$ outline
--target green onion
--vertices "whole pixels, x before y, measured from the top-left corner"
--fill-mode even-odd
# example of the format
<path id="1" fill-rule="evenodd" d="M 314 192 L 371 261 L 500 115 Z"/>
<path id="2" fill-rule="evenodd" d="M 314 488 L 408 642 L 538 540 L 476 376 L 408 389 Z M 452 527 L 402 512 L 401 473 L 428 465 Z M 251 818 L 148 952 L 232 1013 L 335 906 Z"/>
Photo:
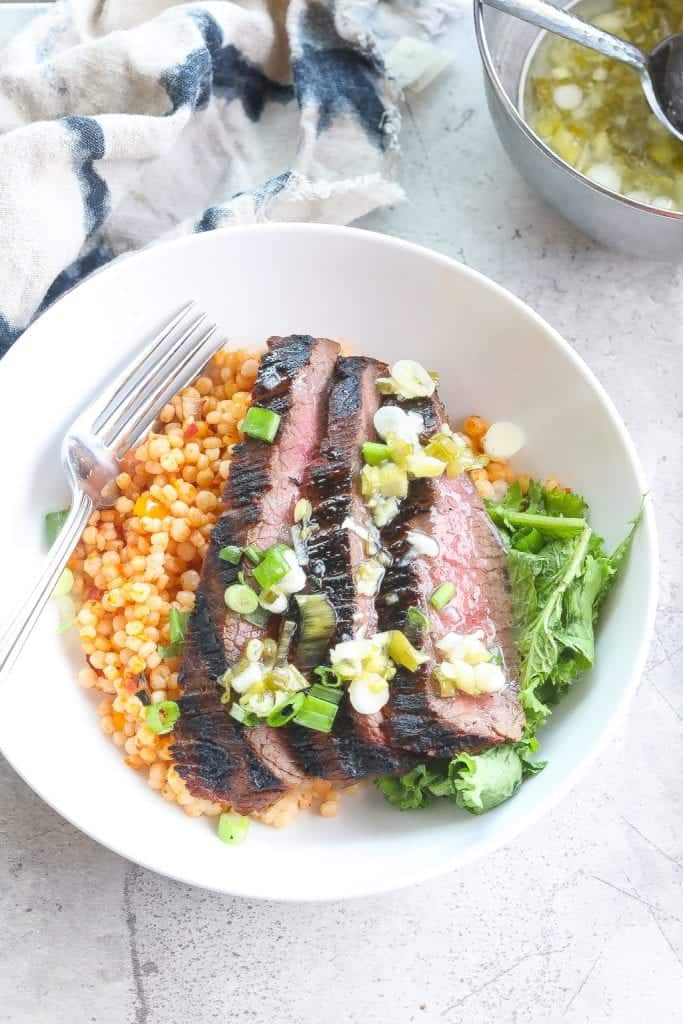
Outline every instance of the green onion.
<path id="1" fill-rule="evenodd" d="M 304 702 L 305 696 L 303 692 L 299 692 L 293 695 L 288 695 L 272 710 L 267 719 L 267 724 L 272 727 L 278 728 L 283 726 L 293 719 L 299 712 Z"/>
<path id="2" fill-rule="evenodd" d="M 412 645 L 404 633 L 398 630 L 392 630 L 389 635 L 388 655 L 397 664 L 407 669 L 411 672 L 415 672 L 419 666 L 423 664 L 428 660 L 427 656 Z"/>
<path id="3" fill-rule="evenodd" d="M 254 568 L 253 575 L 263 590 L 268 590 L 281 580 L 289 572 L 291 567 L 285 557 L 285 553 L 291 550 L 284 545 L 278 544 L 271 547 L 267 550 L 261 562 Z"/>
<path id="4" fill-rule="evenodd" d="M 230 716 L 238 722 L 248 728 L 253 727 L 259 724 L 259 718 L 255 713 L 244 708 L 238 703 L 234 703 L 231 707 L 229 711 Z"/>
<path id="5" fill-rule="evenodd" d="M 342 678 L 336 670 L 327 666 L 319 666 L 314 669 L 314 675 L 317 675 L 321 681 L 321 683 L 327 687 L 341 688 L 343 684 Z"/>
<path id="6" fill-rule="evenodd" d="M 363 456 L 366 463 L 372 466 L 378 466 L 383 462 L 391 458 L 389 446 L 385 444 L 372 442 L 365 442 L 362 447 Z"/>
<path id="7" fill-rule="evenodd" d="M 278 431 L 281 419 L 278 414 L 266 409 L 255 406 L 251 406 L 248 410 L 242 424 L 242 432 L 250 437 L 272 443 Z"/>
<path id="8" fill-rule="evenodd" d="M 300 665 L 305 670 L 311 669 L 327 656 L 327 652 L 333 639 L 337 621 L 335 611 L 322 593 L 308 595 L 296 595 L 295 599 L 299 608 L 301 623 L 299 644 L 297 653 Z"/>
<path id="9" fill-rule="evenodd" d="M 309 499 L 302 498 L 297 501 L 294 511 L 294 523 L 306 522 L 312 516 L 312 505 Z"/>
<path id="10" fill-rule="evenodd" d="M 308 692 L 305 696 L 302 706 L 294 718 L 295 723 L 313 730 L 327 733 L 331 731 L 337 711 L 336 705 L 328 701 L 312 695 Z"/>
<path id="11" fill-rule="evenodd" d="M 221 814 L 218 820 L 217 833 L 220 840 L 226 844 L 231 845 L 239 845 L 243 843 L 246 838 L 249 827 L 250 819 L 245 816 L 227 812 Z"/>
<path id="12" fill-rule="evenodd" d="M 61 636 L 74 626 L 76 621 L 76 606 L 74 600 L 69 594 L 66 594 L 55 598 L 59 614 L 59 624 L 55 634 Z"/>
<path id="13" fill-rule="evenodd" d="M 325 700 L 335 705 L 339 705 L 343 696 L 341 689 L 327 686 L 321 683 L 314 683 L 307 692 L 308 695 Z"/>
<path id="14" fill-rule="evenodd" d="M 242 550 L 239 546 L 230 545 L 223 548 L 219 551 L 219 558 L 232 564 L 235 565 L 239 564 L 242 556 Z"/>
<path id="15" fill-rule="evenodd" d="M 429 627 L 429 619 L 420 609 L 414 606 L 408 608 L 406 616 L 406 624 L 415 628 L 423 628 L 425 629 Z"/>
<path id="16" fill-rule="evenodd" d="M 180 710 L 177 702 L 166 700 L 156 704 L 150 704 L 145 710 L 145 723 L 147 728 L 153 733 L 157 735 L 162 735 L 171 732 L 180 715 Z"/>
<path id="17" fill-rule="evenodd" d="M 272 637 L 267 637 L 262 641 L 263 645 L 263 652 L 262 659 L 264 663 L 274 663 L 277 654 L 278 646 L 277 642 Z"/>
<path id="18" fill-rule="evenodd" d="M 243 613 L 242 617 L 248 622 L 258 627 L 263 628 L 268 624 L 270 617 L 270 613 L 266 610 L 259 606 L 254 612 L 247 613 Z"/>
<path id="19" fill-rule="evenodd" d="M 544 546 L 544 540 L 540 531 L 534 527 L 531 527 L 518 534 L 513 540 L 511 546 L 517 550 L 528 553 L 537 554 Z"/>
<path id="20" fill-rule="evenodd" d="M 226 605 L 233 611 L 241 615 L 254 613 L 258 607 L 258 599 L 256 593 L 249 587 L 243 584 L 234 584 L 226 589 L 224 597 Z"/>
<path id="21" fill-rule="evenodd" d="M 63 597 L 71 593 L 74 582 L 74 576 L 70 569 L 66 568 L 62 573 L 56 584 L 52 595 L 54 598 Z"/>
<path id="22" fill-rule="evenodd" d="M 169 615 L 169 632 L 171 644 L 182 644 L 184 640 L 185 632 L 190 615 L 190 611 L 181 611 L 175 607 L 171 607 Z"/>
<path id="23" fill-rule="evenodd" d="M 46 542 L 50 546 L 54 543 L 68 516 L 70 509 L 65 507 L 64 509 L 53 511 L 46 514 L 44 521 Z"/>
<path id="24" fill-rule="evenodd" d="M 275 658 L 275 663 L 281 665 L 287 662 L 290 647 L 297 629 L 296 623 L 286 618 L 282 625 Z"/>
<path id="25" fill-rule="evenodd" d="M 261 562 L 264 556 L 263 550 L 255 544 L 252 544 L 244 548 L 244 556 L 255 566 Z"/>
<path id="26" fill-rule="evenodd" d="M 178 643 L 175 643 L 168 646 L 157 645 L 157 652 L 162 659 L 176 657 L 180 657 L 182 653 L 182 644 Z"/>
<path id="27" fill-rule="evenodd" d="M 430 604 L 438 611 L 442 610 L 452 599 L 455 595 L 456 589 L 452 582 L 446 582 L 438 587 L 431 596 L 430 600 Z"/>

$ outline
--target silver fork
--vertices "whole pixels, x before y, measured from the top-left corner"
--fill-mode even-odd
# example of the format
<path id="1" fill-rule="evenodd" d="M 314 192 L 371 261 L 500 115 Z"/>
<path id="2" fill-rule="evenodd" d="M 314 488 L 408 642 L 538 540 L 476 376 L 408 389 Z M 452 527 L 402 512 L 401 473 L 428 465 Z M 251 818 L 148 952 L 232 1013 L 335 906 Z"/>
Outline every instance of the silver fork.
<path id="1" fill-rule="evenodd" d="M 81 413 L 65 436 L 61 450 L 62 465 L 70 487 L 72 499 L 69 513 L 51 549 L 44 569 L 25 602 L 0 641 L 0 680 L 7 674 L 35 625 L 84 529 L 93 510 L 112 506 L 120 495 L 115 479 L 120 471 L 118 460 L 145 436 L 164 404 L 197 376 L 216 348 L 213 338 L 216 328 L 193 302 L 189 302 L 163 329 L 119 377 Z"/>

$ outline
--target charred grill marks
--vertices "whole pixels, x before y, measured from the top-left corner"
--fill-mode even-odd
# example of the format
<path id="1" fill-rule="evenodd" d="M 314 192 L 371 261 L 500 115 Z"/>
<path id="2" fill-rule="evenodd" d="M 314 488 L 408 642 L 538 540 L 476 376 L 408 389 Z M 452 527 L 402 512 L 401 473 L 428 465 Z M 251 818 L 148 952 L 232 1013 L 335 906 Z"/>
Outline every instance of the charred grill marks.
<path id="1" fill-rule="evenodd" d="M 403 773 L 426 757 L 451 757 L 464 750 L 473 752 L 520 736 L 522 719 L 515 682 L 516 665 L 504 553 L 469 476 L 414 480 L 396 518 L 381 531 L 381 543 L 390 558 L 378 597 L 359 595 L 355 572 L 368 555 L 357 528 L 373 530 L 370 514 L 359 492 L 362 442 L 375 438 L 373 419 L 380 402 L 374 382 L 388 371 L 385 365 L 362 357 L 339 357 L 336 343 L 296 335 L 270 340 L 252 395 L 252 403 L 278 413 L 282 422 L 273 445 L 247 438 L 234 447 L 230 477 L 224 491 L 225 511 L 213 531 L 186 637 L 181 675 L 181 717 L 176 729 L 173 753 L 178 771 L 194 795 L 227 802 L 244 814 L 270 805 L 282 792 L 309 776 L 348 782 L 370 776 Z M 242 656 L 249 638 L 277 635 L 280 620 L 274 615 L 265 629 L 226 610 L 223 592 L 236 580 L 241 567 L 219 559 L 219 551 L 226 546 L 289 544 L 294 506 L 302 495 L 312 504 L 308 550 L 308 593 L 323 593 L 336 615 L 331 647 L 344 640 L 399 629 L 431 659 L 414 673 L 399 667 L 390 685 L 390 702 L 376 715 L 358 715 L 344 694 L 330 735 L 298 726 L 244 728 L 230 717 L 220 699 L 222 677 Z M 432 680 L 437 640 L 451 630 L 467 632 L 480 627 L 503 651 L 509 686 L 492 696 L 442 698 Z M 423 444 L 446 420 L 437 396 L 400 404 L 403 409 L 416 411 L 424 420 Z M 415 529 L 433 536 L 442 545 L 439 559 L 416 558 L 406 535 Z M 458 589 L 453 603 L 437 614 L 428 600 L 446 571 Z M 427 632 L 408 625 L 407 612 L 415 606 L 432 619 Z M 311 673 L 294 641 L 288 658 Z"/>
<path id="2" fill-rule="evenodd" d="M 203 571 L 195 609 L 186 632 L 185 654 L 180 676 L 181 714 L 173 750 L 177 769 L 193 793 L 229 801 L 236 809 L 253 809 L 271 802 L 283 788 L 283 775 L 289 784 L 294 784 L 289 755 L 283 750 L 283 773 L 278 770 L 277 741 L 267 743 L 269 758 L 259 758 L 259 746 L 264 744 L 261 730 L 245 730 L 229 716 L 220 701 L 220 682 L 227 667 L 236 663 L 251 636 L 263 635 L 263 631 L 226 609 L 223 595 L 226 588 L 236 580 L 239 567 L 219 559 L 218 552 L 226 545 L 244 547 L 253 542 L 265 547 L 286 537 L 299 489 L 297 481 L 313 457 L 320 434 L 320 418 L 338 349 L 334 342 L 297 335 L 287 339 L 271 339 L 268 352 L 262 356 L 251 402 L 281 415 L 280 429 L 273 445 L 248 437 L 234 447 L 230 478 L 223 493 L 226 510 L 214 529 Z M 201 693 L 201 701 L 191 699 Z"/>
<path id="3" fill-rule="evenodd" d="M 336 614 L 337 623 L 333 645 L 356 635 L 372 635 L 376 630 L 376 617 L 373 599 L 358 594 L 354 578 L 358 566 L 367 556 L 361 539 L 349 526 L 348 520 L 357 523 L 361 529 L 371 526 L 370 516 L 358 491 L 362 443 L 374 436 L 373 418 L 379 402 L 374 380 L 386 373 L 386 365 L 361 357 L 343 357 L 338 360 L 329 400 L 327 434 L 321 448 L 321 461 L 310 469 L 307 492 L 313 507 L 312 525 L 314 532 L 308 547 L 311 566 L 321 566 L 321 589 Z M 350 780 L 395 771 L 401 759 L 385 745 L 379 727 L 379 716 L 361 716 L 354 711 L 345 695 L 338 709 L 332 734 L 326 736 L 295 725 L 289 727 L 292 747 L 307 773 L 327 778 Z"/>

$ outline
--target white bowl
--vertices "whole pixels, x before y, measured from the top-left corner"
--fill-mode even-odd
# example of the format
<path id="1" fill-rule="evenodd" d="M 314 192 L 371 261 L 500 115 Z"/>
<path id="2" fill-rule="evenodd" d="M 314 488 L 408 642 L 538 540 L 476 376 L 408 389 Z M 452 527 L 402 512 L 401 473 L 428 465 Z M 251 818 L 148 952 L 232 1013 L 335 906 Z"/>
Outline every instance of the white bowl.
<path id="1" fill-rule="evenodd" d="M 10 352 L 0 368 L 0 432 L 4 449 L 3 568 L 0 621 L 6 622 L 43 559 L 42 516 L 68 498 L 58 459 L 60 437 L 82 404 L 138 347 L 142 339 L 188 297 L 193 297 L 216 319 L 232 344 L 261 343 L 269 334 L 308 333 L 346 339 L 356 351 L 391 359 L 410 356 L 441 372 L 442 392 L 453 417 L 476 413 L 521 424 L 529 440 L 518 465 L 543 478 L 551 474 L 583 493 L 591 503 L 594 525 L 611 546 L 621 539 L 646 487 L 631 441 L 606 393 L 572 349 L 534 312 L 499 286 L 460 264 L 394 238 L 350 229 L 302 225 L 234 228 L 191 237 L 133 255 L 96 274 L 45 312 Z M 342 799 L 340 815 L 334 821 L 304 814 L 284 832 L 253 825 L 244 847 L 226 847 L 215 837 L 215 821 L 190 819 L 148 787 L 145 780 L 124 766 L 120 752 L 101 733 L 91 697 L 74 680 L 80 661 L 77 637 L 56 638 L 54 609 L 48 608 L 2 694 L 0 749 L 28 784 L 68 820 L 109 848 L 164 875 L 227 893 L 283 900 L 337 899 L 387 890 L 423 880 L 462 865 L 504 843 L 555 803 L 592 761 L 637 684 L 647 650 L 656 602 L 656 537 L 652 512 L 647 508 L 627 570 L 603 613 L 594 673 L 575 686 L 542 735 L 542 752 L 550 764 L 509 802 L 479 819 L 446 805 L 415 812 L 397 813 L 369 784 L 361 794 Z"/>

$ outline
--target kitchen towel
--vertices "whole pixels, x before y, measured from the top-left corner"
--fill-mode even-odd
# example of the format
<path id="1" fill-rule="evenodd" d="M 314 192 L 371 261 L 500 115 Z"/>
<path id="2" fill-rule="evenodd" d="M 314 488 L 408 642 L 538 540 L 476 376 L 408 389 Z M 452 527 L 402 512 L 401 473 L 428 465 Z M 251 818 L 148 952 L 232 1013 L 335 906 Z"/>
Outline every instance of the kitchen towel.
<path id="1" fill-rule="evenodd" d="M 398 86 L 387 76 L 379 44 L 411 23 L 432 32 L 448 14 L 452 0 L 251 0 L 177 4 L 164 0 L 73 0 L 56 4 L 9 43 L 0 57 L 0 356 L 38 312 L 89 273 L 126 251 L 180 234 L 272 220 L 347 223 L 402 196 L 396 173 L 400 116 Z"/>

